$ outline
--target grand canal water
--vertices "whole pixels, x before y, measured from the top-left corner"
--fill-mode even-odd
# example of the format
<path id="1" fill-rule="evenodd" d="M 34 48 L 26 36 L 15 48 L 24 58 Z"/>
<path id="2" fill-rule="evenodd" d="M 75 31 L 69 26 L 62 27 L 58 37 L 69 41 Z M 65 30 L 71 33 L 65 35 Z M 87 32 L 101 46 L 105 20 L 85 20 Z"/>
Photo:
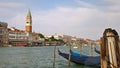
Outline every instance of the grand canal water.
<path id="1" fill-rule="evenodd" d="M 53 55 L 54 47 L 52 46 L 42 46 L 40 47 L 0 47 L 0 68 L 53 68 Z M 57 50 L 56 52 L 56 64 L 55 68 L 69 68 L 68 65 L 68 61 L 57 54 Z M 73 63 L 72 62 L 70 68 L 98 68 L 96 67 L 91 67 L 82 65 L 78 65 Z M 68 52 L 68 47 L 66 46 L 57 46 L 57 48 L 58 48 L 64 52 Z M 90 49 L 85 47 L 82 49 L 84 49 L 83 53 L 88 55 L 90 53 L 87 53 L 91 51 L 89 51 Z M 79 49 L 72 49 L 75 51 L 79 51 Z M 94 55 L 98 55 L 96 54 L 94 53 Z"/>

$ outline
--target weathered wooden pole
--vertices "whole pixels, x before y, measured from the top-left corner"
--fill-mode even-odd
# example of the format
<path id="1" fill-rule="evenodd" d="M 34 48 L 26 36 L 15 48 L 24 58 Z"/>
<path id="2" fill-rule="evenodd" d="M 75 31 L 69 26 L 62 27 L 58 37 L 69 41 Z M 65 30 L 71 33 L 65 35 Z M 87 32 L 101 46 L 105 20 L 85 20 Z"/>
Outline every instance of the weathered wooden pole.
<path id="1" fill-rule="evenodd" d="M 113 36 L 115 35 L 111 32 L 108 32 L 106 33 L 108 37 L 107 36 L 108 45 L 108 49 L 110 61 L 110 64 L 111 68 L 114 68 L 117 67 L 117 60 L 116 53 L 115 49 L 116 51 L 115 44 L 115 38 Z M 114 66 L 115 66 L 116 67 L 114 67 Z"/>
<path id="2" fill-rule="evenodd" d="M 71 44 L 69 44 L 69 53 L 68 64 L 69 68 L 70 66 L 71 55 L 70 51 L 71 53 Z"/>
<path id="3" fill-rule="evenodd" d="M 105 42 L 105 38 L 101 38 L 101 44 L 100 42 L 101 47 L 100 45 L 100 51 L 101 63 L 101 68 L 107 68 L 107 59 L 106 48 L 106 44 L 104 44 Z"/>
<path id="4" fill-rule="evenodd" d="M 119 38 L 118 33 L 114 30 L 110 28 L 109 28 L 105 30 L 103 36 L 102 40 L 100 41 L 102 41 L 101 48 L 101 68 L 107 68 L 108 66 L 107 67 L 108 63 L 109 61 L 109 66 L 112 68 L 119 68 L 120 64 L 120 57 L 119 59 L 120 55 L 120 51 Z"/>
<path id="5" fill-rule="evenodd" d="M 93 56 L 93 45 L 94 44 L 90 43 L 90 56 Z"/>
<path id="6" fill-rule="evenodd" d="M 82 42 L 79 47 L 80 47 L 80 54 L 82 54 Z"/>
<path id="7" fill-rule="evenodd" d="M 56 44 L 54 47 L 54 60 L 53 67 L 55 68 L 56 58 Z"/>

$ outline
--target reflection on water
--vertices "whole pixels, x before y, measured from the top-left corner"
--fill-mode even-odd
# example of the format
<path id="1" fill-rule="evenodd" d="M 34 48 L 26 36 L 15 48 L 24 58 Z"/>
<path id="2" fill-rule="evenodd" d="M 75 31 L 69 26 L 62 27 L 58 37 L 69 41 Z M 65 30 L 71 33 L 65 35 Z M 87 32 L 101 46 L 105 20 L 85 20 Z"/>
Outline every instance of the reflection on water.
<path id="1" fill-rule="evenodd" d="M 53 50 L 54 52 L 53 48 L 54 50 L 53 46 L 46 46 L 48 47 L 42 46 L 44 47 L 4 47 L 0 48 L 0 68 L 53 68 Z M 56 63 L 56 68 L 65 68 L 69 67 L 67 65 L 68 61 L 57 54 Z M 71 67 L 69 68 L 92 68 L 94 67 L 90 67 L 81 65 L 77 65 L 73 63 L 71 63 Z M 56 48 L 62 49 L 60 50 L 64 50 L 64 52 L 68 52 L 68 47 L 59 46 Z M 72 49 L 75 51 L 77 51 L 77 49 Z M 90 49 L 85 49 L 88 50 Z"/>

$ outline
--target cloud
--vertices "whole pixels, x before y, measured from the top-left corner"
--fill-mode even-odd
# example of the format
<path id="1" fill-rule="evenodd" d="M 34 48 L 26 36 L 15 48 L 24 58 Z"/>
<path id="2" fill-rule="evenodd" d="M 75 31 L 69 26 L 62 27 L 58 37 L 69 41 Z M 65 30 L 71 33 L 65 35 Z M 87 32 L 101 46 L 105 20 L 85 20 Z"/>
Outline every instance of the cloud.
<path id="1" fill-rule="evenodd" d="M 33 27 L 34 27 L 33 29 L 40 32 L 45 33 L 52 33 L 52 34 L 56 32 L 57 33 L 66 34 L 70 34 L 76 36 L 90 38 L 98 38 L 100 37 L 102 32 L 105 28 L 112 27 L 118 29 L 119 21 L 120 13 L 108 12 L 104 12 L 97 10 L 99 9 L 83 8 L 80 7 L 76 8 L 71 8 L 61 7 L 57 7 L 57 8 L 47 11 L 42 11 L 34 12 L 33 15 Z"/>
<path id="2" fill-rule="evenodd" d="M 26 22 L 25 23 L 26 18 L 25 20 L 26 15 L 25 17 L 26 14 L 20 13 L 22 14 L 17 14 L 17 15 L 7 20 L 9 21 L 6 23 L 8 23 L 8 27 L 15 27 L 19 29 L 25 30 L 25 26 Z"/>
<path id="3" fill-rule="evenodd" d="M 94 9 L 97 9 L 101 11 L 110 12 L 110 11 L 113 12 L 120 12 L 120 1 L 118 0 L 115 1 L 111 0 L 103 0 L 99 1 L 99 4 L 101 5 L 98 5 L 94 3 L 90 3 L 89 1 L 85 2 L 80 0 L 75 0 L 77 4 L 81 6 L 82 7 Z"/>
<path id="4" fill-rule="evenodd" d="M 96 6 L 87 2 L 86 2 L 79 0 L 75 0 L 76 3 L 82 7 L 89 8 L 95 8 Z"/>
<path id="5" fill-rule="evenodd" d="M 118 7 L 119 6 L 114 4 L 112 5 L 100 6 L 96 6 L 96 5 L 81 1 L 79 1 L 79 4 L 83 5 L 79 7 L 72 7 L 58 6 L 55 8 L 54 8 L 47 10 L 39 10 L 39 9 L 36 11 L 31 10 L 32 14 L 33 24 L 33 31 L 38 32 L 45 34 L 55 34 L 53 33 L 65 34 L 79 37 L 95 39 L 99 39 L 101 37 L 104 30 L 105 29 L 110 27 L 115 29 L 119 31 L 117 32 L 120 32 L 119 28 L 120 14 Z M 25 20 L 26 14 L 23 14 L 28 12 L 22 12 L 20 13 L 19 13 L 10 18 L 9 18 L 8 22 L 9 26 L 14 26 L 21 29 L 24 29 L 25 25 Z M 116 7 L 113 9 L 111 9 L 111 7 Z M 13 7 L 11 8 L 16 8 L 14 7 Z M 106 2 L 107 4 L 107 1 Z M 116 11 L 118 12 L 115 12 Z"/>
<path id="6" fill-rule="evenodd" d="M 25 4 L 16 2 L 2 2 L 1 0 L 0 5 L 0 14 L 1 12 L 0 16 L 0 20 L 9 22 L 8 19 L 14 18 L 17 14 L 21 13 L 21 10 L 23 10 L 25 6 Z"/>
<path id="7" fill-rule="evenodd" d="M 111 0 L 102 0 L 105 1 L 108 5 L 107 6 L 103 6 L 103 8 L 106 8 L 103 10 L 107 9 L 109 11 L 116 12 L 120 12 L 120 0 L 113 0 L 115 1 Z"/>
<path id="8" fill-rule="evenodd" d="M 25 4 L 13 2 L 0 2 L 0 8 L 17 8 L 25 6 L 23 5 Z"/>
<path id="9" fill-rule="evenodd" d="M 113 0 L 115 1 L 111 0 L 103 0 L 111 4 L 113 4 L 116 5 L 114 4 L 120 5 L 120 0 Z"/>

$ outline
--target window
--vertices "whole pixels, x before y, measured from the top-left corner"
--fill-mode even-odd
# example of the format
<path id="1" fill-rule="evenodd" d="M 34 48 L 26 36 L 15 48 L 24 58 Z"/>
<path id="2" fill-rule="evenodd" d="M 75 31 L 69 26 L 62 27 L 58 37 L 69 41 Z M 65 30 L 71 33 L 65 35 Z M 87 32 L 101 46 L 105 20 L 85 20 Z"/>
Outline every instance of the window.
<path id="1" fill-rule="evenodd" d="M 2 34 L 2 29 L 0 29 L 0 34 Z"/>

